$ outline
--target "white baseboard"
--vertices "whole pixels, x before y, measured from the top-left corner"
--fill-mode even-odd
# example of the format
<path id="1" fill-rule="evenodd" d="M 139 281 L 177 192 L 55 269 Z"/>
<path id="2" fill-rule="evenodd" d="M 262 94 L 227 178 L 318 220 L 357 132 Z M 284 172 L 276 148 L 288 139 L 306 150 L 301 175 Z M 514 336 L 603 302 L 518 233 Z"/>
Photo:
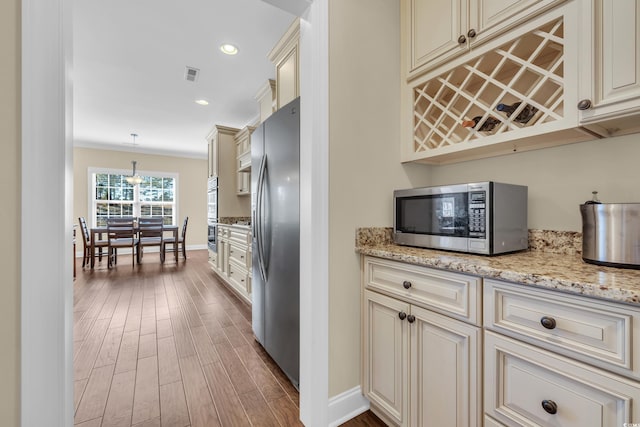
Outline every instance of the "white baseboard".
<path id="1" fill-rule="evenodd" d="M 336 427 L 355 417 L 368 410 L 370 405 L 369 401 L 364 397 L 360 386 L 355 387 L 329 399 L 329 427 Z"/>

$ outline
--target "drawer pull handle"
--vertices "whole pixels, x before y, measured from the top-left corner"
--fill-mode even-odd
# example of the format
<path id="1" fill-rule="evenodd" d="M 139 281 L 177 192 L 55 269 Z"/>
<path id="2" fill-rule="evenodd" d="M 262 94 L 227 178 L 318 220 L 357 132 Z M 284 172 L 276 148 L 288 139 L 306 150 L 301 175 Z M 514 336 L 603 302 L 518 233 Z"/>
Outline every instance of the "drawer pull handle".
<path id="1" fill-rule="evenodd" d="M 546 316 L 545 316 L 541 318 L 540 322 L 544 328 L 551 330 L 556 328 L 556 322 L 554 318 Z"/>
<path id="2" fill-rule="evenodd" d="M 409 323 L 414 323 L 415 319 L 415 316 L 413 315 L 409 315 L 408 314 L 407 319 Z"/>
<path id="3" fill-rule="evenodd" d="M 400 320 L 404 320 L 407 316 L 408 315 L 404 312 L 399 312 L 398 317 L 399 315 Z"/>
<path id="4" fill-rule="evenodd" d="M 412 285 L 412 283 L 408 281 L 404 281 L 403 283 L 403 287 L 406 289 L 409 289 Z"/>
<path id="5" fill-rule="evenodd" d="M 556 414 L 557 412 L 557 405 L 554 401 L 550 400 L 544 400 L 540 403 L 545 411 L 550 414 Z"/>

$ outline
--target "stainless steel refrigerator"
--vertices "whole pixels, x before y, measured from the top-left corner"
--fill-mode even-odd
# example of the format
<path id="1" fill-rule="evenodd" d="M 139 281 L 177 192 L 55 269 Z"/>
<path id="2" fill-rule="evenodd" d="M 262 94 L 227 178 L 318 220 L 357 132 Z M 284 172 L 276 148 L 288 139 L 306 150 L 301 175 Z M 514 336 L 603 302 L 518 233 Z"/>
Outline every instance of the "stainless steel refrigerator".
<path id="1" fill-rule="evenodd" d="M 253 133 L 251 139 L 252 175 L 251 182 L 253 240 L 252 245 L 252 326 L 256 338 L 298 389 L 299 381 L 299 196 L 300 98 L 296 98 L 266 119 Z"/>

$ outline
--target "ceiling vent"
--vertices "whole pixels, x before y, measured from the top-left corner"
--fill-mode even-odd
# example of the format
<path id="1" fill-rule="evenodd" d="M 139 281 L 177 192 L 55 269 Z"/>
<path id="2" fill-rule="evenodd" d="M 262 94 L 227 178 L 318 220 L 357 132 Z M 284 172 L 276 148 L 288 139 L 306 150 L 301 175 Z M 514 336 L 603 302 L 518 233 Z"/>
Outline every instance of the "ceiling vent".
<path id="1" fill-rule="evenodd" d="M 191 82 L 195 82 L 197 79 L 199 75 L 199 69 L 187 66 L 186 68 L 185 77 L 186 80 Z"/>

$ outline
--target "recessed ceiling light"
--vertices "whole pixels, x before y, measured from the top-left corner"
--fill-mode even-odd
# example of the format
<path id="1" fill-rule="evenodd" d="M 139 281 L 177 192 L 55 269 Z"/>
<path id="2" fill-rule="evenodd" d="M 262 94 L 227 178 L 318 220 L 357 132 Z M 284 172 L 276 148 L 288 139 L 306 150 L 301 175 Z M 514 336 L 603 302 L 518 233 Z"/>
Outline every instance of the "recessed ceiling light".
<path id="1" fill-rule="evenodd" d="M 238 48 L 235 46 L 231 44 L 223 44 L 220 46 L 220 50 L 224 53 L 228 55 L 234 55 L 238 53 Z"/>
<path id="2" fill-rule="evenodd" d="M 196 100 L 195 102 L 200 105 L 205 106 L 209 104 L 209 102 L 208 101 L 203 99 L 198 99 L 200 100 Z"/>

